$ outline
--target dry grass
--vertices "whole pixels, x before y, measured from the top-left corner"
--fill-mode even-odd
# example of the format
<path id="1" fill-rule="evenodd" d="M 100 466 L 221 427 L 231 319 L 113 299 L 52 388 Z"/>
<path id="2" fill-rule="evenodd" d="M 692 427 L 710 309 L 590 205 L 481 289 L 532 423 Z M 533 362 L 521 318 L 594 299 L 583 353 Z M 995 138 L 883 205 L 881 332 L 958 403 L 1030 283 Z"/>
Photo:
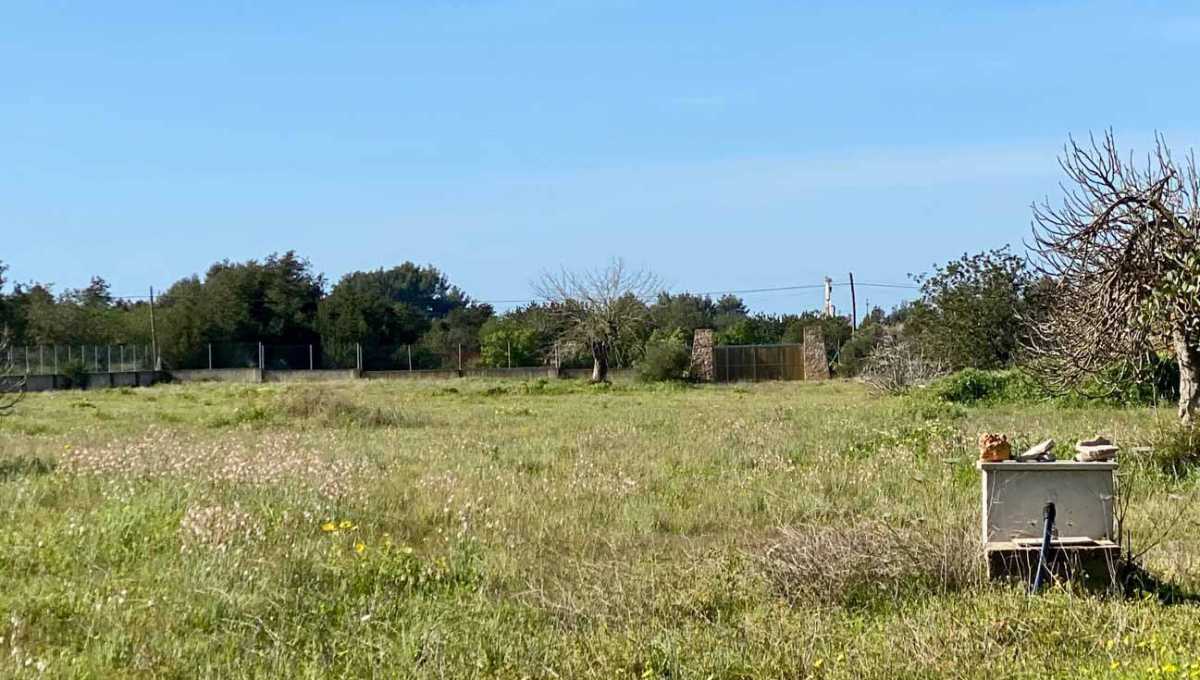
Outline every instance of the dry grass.
<path id="1" fill-rule="evenodd" d="M 950 594 L 980 585 L 982 578 L 977 529 L 959 524 L 943 527 L 900 528 L 877 521 L 845 526 L 811 526 L 782 529 L 780 539 L 761 556 L 762 567 L 779 593 L 795 604 L 816 603 L 849 607 L 871 607 L 881 602 L 892 603 L 907 598 Z"/>

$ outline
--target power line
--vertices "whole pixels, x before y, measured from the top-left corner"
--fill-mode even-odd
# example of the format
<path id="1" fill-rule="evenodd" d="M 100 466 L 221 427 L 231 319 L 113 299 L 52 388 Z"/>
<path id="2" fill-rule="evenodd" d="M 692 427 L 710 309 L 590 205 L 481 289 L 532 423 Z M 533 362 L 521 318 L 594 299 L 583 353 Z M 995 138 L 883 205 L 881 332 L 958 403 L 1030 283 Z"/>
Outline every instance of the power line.
<path id="1" fill-rule="evenodd" d="M 694 292 L 685 290 L 673 294 L 678 295 L 687 294 L 699 296 L 745 295 L 767 293 L 812 290 L 818 290 L 823 288 L 825 284 L 802 284 L 787 286 L 745 289 L 719 290 Z M 519 299 L 504 299 L 474 300 L 479 303 L 496 305 L 507 304 L 527 304 L 545 301 L 545 298 L 521 298 Z M 920 286 L 906 284 L 858 282 L 854 283 L 858 287 L 867 287 L 912 290 L 919 290 Z M 114 295 L 114 300 L 132 300 L 149 299 L 149 295 Z M 834 285 L 847 286 L 850 282 L 835 282 Z"/>

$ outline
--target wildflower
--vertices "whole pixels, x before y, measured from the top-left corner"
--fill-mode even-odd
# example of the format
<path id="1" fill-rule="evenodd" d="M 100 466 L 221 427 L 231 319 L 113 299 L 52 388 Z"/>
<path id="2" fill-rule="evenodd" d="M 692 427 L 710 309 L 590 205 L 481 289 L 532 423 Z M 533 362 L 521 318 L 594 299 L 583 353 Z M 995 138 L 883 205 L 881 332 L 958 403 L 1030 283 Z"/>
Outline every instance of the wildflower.
<path id="1" fill-rule="evenodd" d="M 336 531 L 337 527 L 333 521 L 327 521 L 321 525 L 321 530 L 327 533 Z"/>
<path id="2" fill-rule="evenodd" d="M 1110 670 L 1114 670 L 1118 669 L 1120 665 L 1120 661 L 1116 660 L 1112 660 L 1110 663 Z"/>
<path id="3" fill-rule="evenodd" d="M 1162 665 L 1162 672 L 1165 674 L 1173 674 L 1178 671 L 1178 667 L 1174 664 L 1169 662 Z"/>
<path id="4" fill-rule="evenodd" d="M 365 552 L 366 546 L 363 542 L 357 542 L 354 547 L 356 553 L 361 555 Z"/>
<path id="5" fill-rule="evenodd" d="M 347 520 L 343 520 L 339 525 L 339 529 L 354 529 L 355 527 L 351 521 Z"/>

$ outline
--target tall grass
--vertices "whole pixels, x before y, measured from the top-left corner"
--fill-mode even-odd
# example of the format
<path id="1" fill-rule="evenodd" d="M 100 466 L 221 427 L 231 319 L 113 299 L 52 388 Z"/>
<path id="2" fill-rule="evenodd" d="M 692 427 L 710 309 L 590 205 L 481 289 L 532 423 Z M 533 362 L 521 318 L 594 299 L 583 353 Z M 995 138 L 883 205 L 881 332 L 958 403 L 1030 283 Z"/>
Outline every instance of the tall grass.
<path id="1" fill-rule="evenodd" d="M 1109 434 L 1127 449 L 1153 444 L 1160 420 L 1148 409 L 1107 407 L 1063 409 L 1049 403 L 962 405 L 921 398 L 879 398 L 850 383 L 693 387 L 462 380 L 453 382 L 163 386 L 140 390 L 33 394 L 0 425 L 0 677 L 715 677 L 1077 677 L 1189 670 L 1200 656 L 1200 613 L 1194 605 L 1086 597 L 1063 590 L 1030 600 L 1019 588 L 982 582 L 974 534 L 978 487 L 971 443 L 981 430 L 1007 432 L 1017 442 Z M 1122 461 L 1133 482 L 1129 527 L 1135 537 L 1155 538 L 1197 494 L 1196 477 L 1166 475 L 1146 457 Z M 1200 526 L 1183 520 L 1146 557 L 1146 568 L 1189 594 L 1200 574 Z"/>

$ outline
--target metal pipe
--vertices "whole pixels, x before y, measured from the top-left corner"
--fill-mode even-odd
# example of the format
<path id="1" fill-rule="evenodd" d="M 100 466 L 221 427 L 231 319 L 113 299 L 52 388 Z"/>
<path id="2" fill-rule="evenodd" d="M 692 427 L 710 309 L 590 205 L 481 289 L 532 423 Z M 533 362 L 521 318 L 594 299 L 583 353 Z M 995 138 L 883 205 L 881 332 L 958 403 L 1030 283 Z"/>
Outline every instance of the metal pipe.
<path id="1" fill-rule="evenodd" d="M 1040 591 L 1043 575 L 1049 571 L 1048 563 L 1051 546 L 1051 539 L 1056 513 L 1055 503 L 1047 502 L 1043 509 L 1043 538 L 1039 554 L 1037 570 L 1030 588 L 1030 593 L 1035 594 Z"/>

